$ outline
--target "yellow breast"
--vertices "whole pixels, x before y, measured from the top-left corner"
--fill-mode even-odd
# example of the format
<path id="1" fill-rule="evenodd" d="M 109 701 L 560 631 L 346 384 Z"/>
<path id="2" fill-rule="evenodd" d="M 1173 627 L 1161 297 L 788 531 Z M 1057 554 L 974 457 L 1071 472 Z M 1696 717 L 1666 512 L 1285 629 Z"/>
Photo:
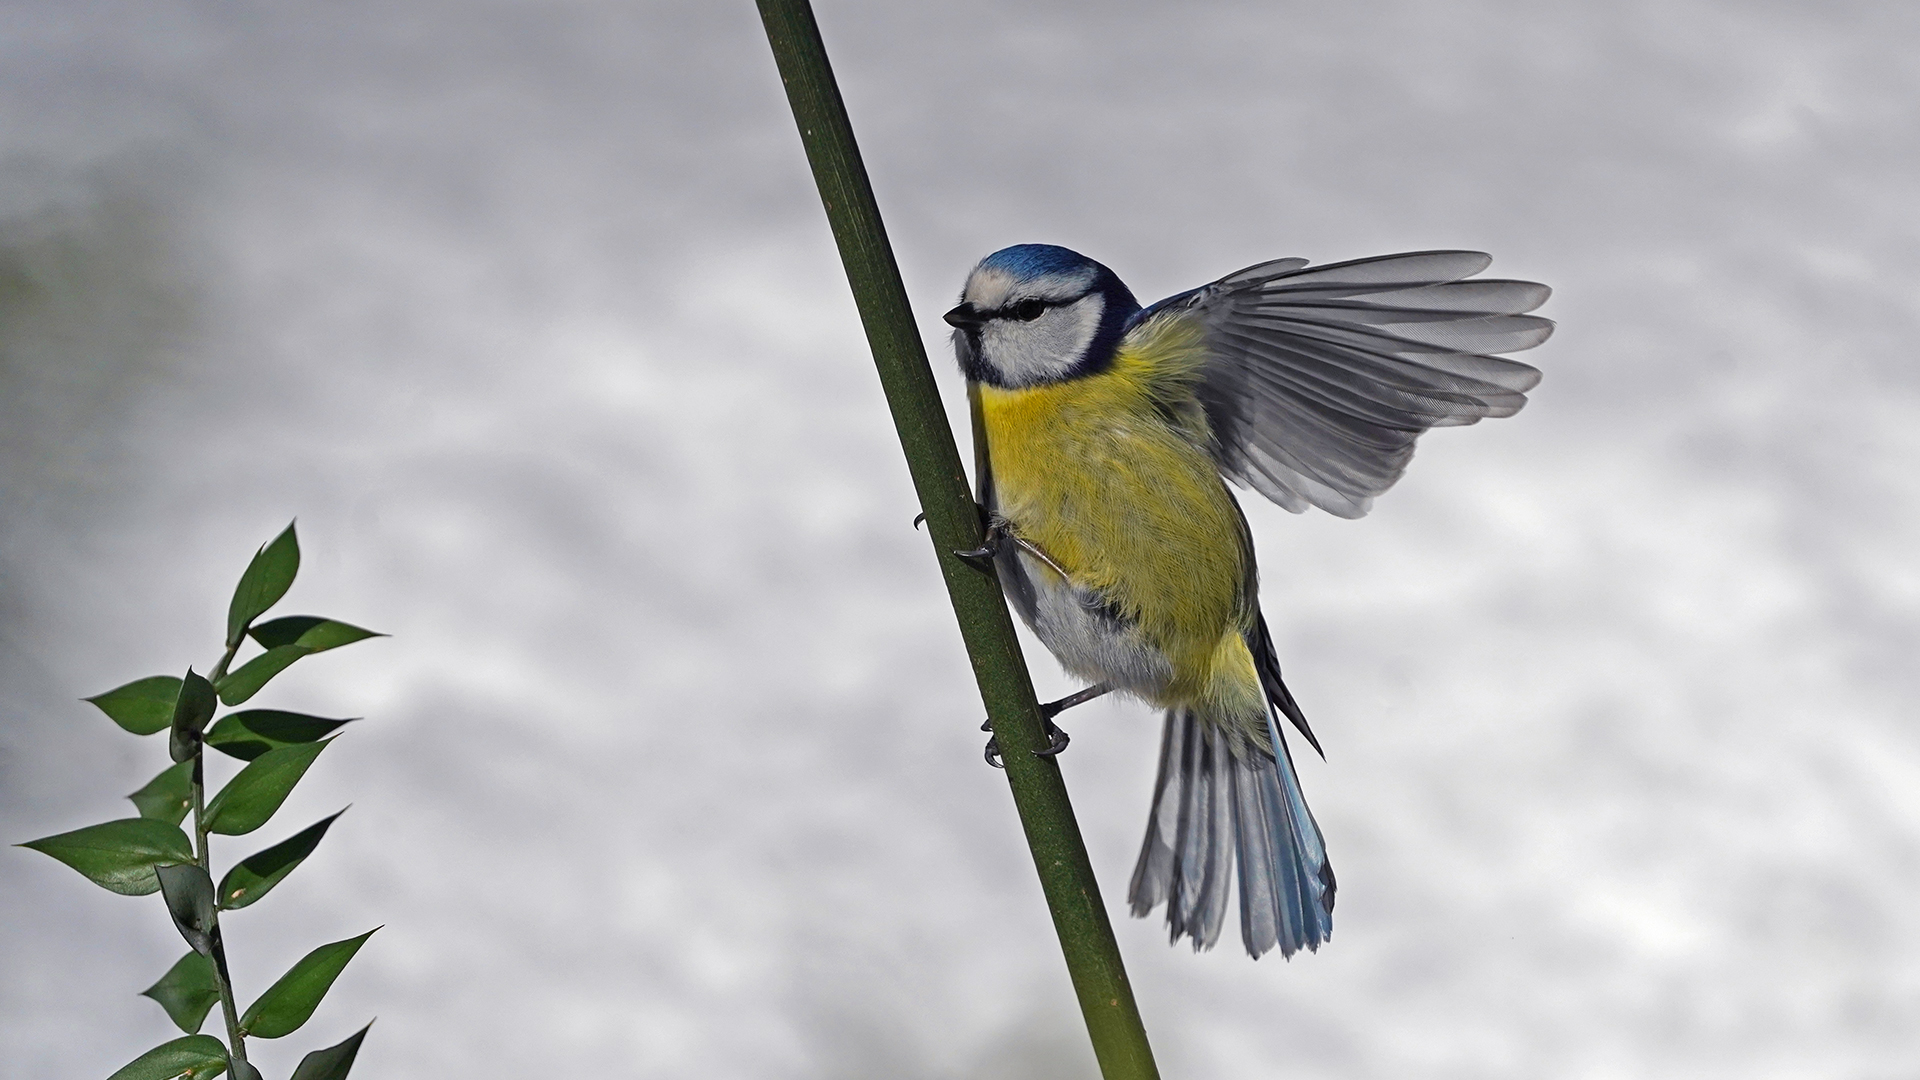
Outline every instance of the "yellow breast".
<path id="1" fill-rule="evenodd" d="M 1204 446 L 1206 421 L 1191 393 L 1189 339 L 1180 338 L 1123 351 L 1104 372 L 1051 385 L 1011 390 L 979 386 L 979 404 L 992 467 L 997 508 L 1019 535 L 1044 549 L 1078 587 L 1096 590 L 1140 628 L 1172 661 L 1185 698 L 1207 681 L 1225 633 L 1236 637 L 1251 615 L 1253 598 L 1246 595 L 1247 559 L 1242 518 Z"/>

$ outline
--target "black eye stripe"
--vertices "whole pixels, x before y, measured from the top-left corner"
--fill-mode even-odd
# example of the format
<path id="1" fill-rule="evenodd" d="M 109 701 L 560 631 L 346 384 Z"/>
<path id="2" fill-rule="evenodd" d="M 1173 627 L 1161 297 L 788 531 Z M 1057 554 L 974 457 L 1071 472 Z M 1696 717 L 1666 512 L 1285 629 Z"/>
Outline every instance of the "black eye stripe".
<path id="1" fill-rule="evenodd" d="M 1070 300 L 1044 300 L 1037 298 L 1027 298 L 992 313 L 991 318 L 1012 319 L 1020 321 L 1032 321 L 1040 317 L 1048 309 L 1065 305 L 1074 302 Z"/>

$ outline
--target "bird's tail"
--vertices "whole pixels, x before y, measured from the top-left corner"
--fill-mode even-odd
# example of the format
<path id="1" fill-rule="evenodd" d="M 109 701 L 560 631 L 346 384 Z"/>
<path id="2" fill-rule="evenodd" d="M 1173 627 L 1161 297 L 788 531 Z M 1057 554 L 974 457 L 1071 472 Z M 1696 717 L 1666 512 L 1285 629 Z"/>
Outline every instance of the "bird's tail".
<path id="1" fill-rule="evenodd" d="M 1228 899 L 1229 841 L 1238 866 L 1242 939 L 1250 955 L 1256 958 L 1277 945 L 1285 957 L 1303 948 L 1314 951 L 1329 938 L 1336 885 L 1319 829 L 1306 805 L 1286 744 L 1269 719 L 1272 754 L 1223 725 L 1205 722 L 1184 708 L 1166 713 L 1162 750 L 1147 833 L 1131 882 L 1129 898 L 1134 916 L 1144 916 L 1164 901 L 1171 940 L 1191 937 L 1196 951 L 1214 946 L 1222 927 Z"/>

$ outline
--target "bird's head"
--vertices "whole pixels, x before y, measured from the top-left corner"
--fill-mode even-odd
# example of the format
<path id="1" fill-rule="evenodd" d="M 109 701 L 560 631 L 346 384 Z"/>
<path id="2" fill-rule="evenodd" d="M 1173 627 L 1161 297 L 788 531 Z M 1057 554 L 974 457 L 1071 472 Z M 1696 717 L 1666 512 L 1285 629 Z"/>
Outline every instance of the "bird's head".
<path id="1" fill-rule="evenodd" d="M 1010 388 L 1060 381 L 1097 371 L 1109 362 L 1129 320 L 1140 308 L 1132 293 L 1107 267 L 1065 247 L 1024 243 L 988 255 L 969 274 L 958 305 L 943 317 L 953 327 L 956 356 L 969 380 Z"/>

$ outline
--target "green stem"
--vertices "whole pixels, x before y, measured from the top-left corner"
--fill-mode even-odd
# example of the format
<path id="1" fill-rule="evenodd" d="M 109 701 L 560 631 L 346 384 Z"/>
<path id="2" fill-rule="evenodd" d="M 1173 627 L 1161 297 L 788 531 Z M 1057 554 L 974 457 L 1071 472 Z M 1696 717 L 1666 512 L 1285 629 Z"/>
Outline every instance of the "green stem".
<path id="1" fill-rule="evenodd" d="M 236 1076 L 245 1075 L 248 1062 L 243 1035 L 240 1026 L 236 999 L 232 988 L 218 916 L 218 898 L 209 930 L 219 999 L 228 1036 L 231 1057 L 240 1067 L 233 1070 Z M 196 861 L 212 880 L 209 838 L 204 811 L 204 741 L 196 740 L 193 761 L 191 793 L 196 846 Z M 241 644 L 237 641 L 228 646 L 209 676 L 209 682 L 218 682 L 226 673 Z"/>
<path id="2" fill-rule="evenodd" d="M 1007 776 L 1103 1076 L 1110 1080 L 1147 1080 L 1159 1076 L 1057 763 L 1028 752 L 1047 746 L 1030 679 L 996 576 L 953 555 L 981 545 L 982 526 L 840 95 L 808 0 L 758 0 L 758 5 L 866 332 L 989 718 L 1004 754 Z"/>
<path id="3" fill-rule="evenodd" d="M 209 682 L 216 683 L 225 676 L 229 667 L 245 637 L 245 628 L 243 628 L 240 639 L 229 645 L 221 658 L 212 670 L 208 678 Z"/>

